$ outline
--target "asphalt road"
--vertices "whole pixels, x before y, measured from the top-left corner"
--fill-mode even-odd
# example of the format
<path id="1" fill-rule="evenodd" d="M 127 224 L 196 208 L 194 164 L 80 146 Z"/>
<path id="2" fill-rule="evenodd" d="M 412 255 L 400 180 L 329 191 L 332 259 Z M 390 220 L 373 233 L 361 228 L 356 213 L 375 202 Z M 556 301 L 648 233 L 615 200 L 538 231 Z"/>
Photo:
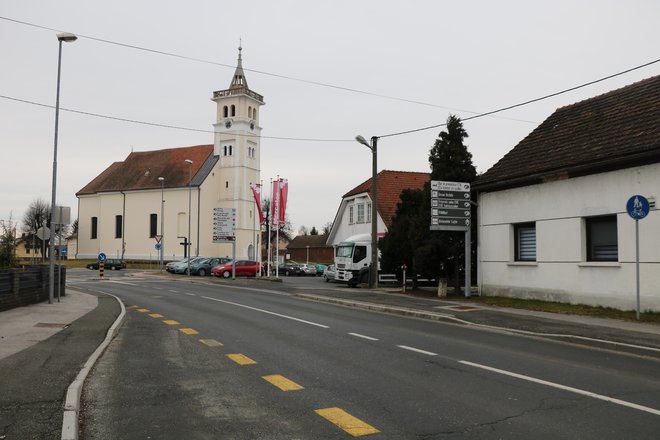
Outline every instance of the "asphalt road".
<path id="1" fill-rule="evenodd" d="M 82 283 L 77 286 L 118 295 L 129 309 L 125 324 L 90 376 L 84 390 L 83 439 L 168 439 L 340 439 L 363 434 L 385 439 L 563 439 L 657 439 L 660 426 L 660 363 L 655 360 L 580 347 L 545 340 L 357 310 L 293 298 L 281 290 L 245 288 L 228 283 L 209 285 L 151 279 L 115 277 L 111 281 Z M 314 280 L 316 288 L 326 288 L 326 283 Z"/>

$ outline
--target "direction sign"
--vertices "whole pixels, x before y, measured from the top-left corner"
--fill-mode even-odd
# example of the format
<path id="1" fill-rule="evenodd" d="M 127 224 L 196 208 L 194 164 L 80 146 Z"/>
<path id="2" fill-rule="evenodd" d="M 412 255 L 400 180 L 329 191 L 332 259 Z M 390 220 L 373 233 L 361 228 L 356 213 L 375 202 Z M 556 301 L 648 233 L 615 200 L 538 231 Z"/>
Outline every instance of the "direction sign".
<path id="1" fill-rule="evenodd" d="M 236 208 L 214 208 L 213 213 L 213 229 L 212 233 L 213 237 L 213 243 L 221 243 L 235 240 L 236 232 Z"/>
<path id="2" fill-rule="evenodd" d="M 470 190 L 470 184 L 463 182 L 435 181 L 431 181 L 431 230 L 466 231 L 470 224 L 471 211 Z"/>
<path id="3" fill-rule="evenodd" d="M 98 261 L 101 263 L 105 263 L 107 259 L 106 254 L 102 252 L 98 254 Z"/>

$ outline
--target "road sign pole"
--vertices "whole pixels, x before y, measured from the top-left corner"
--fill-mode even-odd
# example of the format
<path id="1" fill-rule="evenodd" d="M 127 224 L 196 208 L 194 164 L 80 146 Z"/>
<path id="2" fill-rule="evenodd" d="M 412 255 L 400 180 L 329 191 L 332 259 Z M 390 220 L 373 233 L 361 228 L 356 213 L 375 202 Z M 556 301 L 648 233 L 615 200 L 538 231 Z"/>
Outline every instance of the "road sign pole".
<path id="1" fill-rule="evenodd" d="M 465 233 L 465 297 L 468 298 L 471 296 L 471 228 L 472 227 L 468 226 Z"/>
<path id="2" fill-rule="evenodd" d="M 639 245 L 639 221 L 637 218 L 635 221 L 636 243 L 636 319 L 639 320 L 640 318 L 640 268 Z"/>

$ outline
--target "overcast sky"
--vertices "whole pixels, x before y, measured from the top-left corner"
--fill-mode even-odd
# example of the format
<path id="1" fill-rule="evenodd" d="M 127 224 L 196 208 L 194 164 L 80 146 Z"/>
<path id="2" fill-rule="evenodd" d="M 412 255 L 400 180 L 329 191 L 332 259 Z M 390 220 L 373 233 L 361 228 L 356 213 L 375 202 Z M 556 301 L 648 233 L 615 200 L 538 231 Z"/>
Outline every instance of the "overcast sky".
<path id="1" fill-rule="evenodd" d="M 55 106 L 57 47 L 56 32 L 6 20 L 16 20 L 80 35 L 78 41 L 63 46 L 61 107 L 89 113 L 210 131 L 215 120 L 215 104 L 210 100 L 213 91 L 228 88 L 234 69 L 240 37 L 248 85 L 266 99 L 259 118 L 265 136 L 320 140 L 262 140 L 261 176 L 265 183 L 279 174 L 290 182 L 288 213 L 296 231 L 300 225 L 320 227 L 333 220 L 343 194 L 371 176 L 371 151 L 353 140 L 358 133 L 367 138 L 444 123 L 451 112 L 463 118 L 556 92 L 660 58 L 660 3 L 656 0 L 606 1 L 363 1 L 219 1 L 56 1 L 4 1 L 0 7 L 0 96 L 0 139 L 2 150 L 0 181 L 0 219 L 21 220 L 29 203 L 39 197 L 50 203 L 53 155 L 54 109 L 7 99 L 12 98 Z M 58 160 L 58 204 L 72 207 L 72 216 L 78 215 L 75 193 L 112 163 L 124 160 L 130 152 L 213 143 L 213 134 L 140 125 L 62 111 L 60 117 Z M 660 73 L 660 62 L 591 86 L 493 116 L 466 121 L 467 142 L 478 171 L 483 173 L 556 109 Z M 428 151 L 442 128 L 379 140 L 378 170 L 429 171 Z M 213 62 L 206 63 L 100 42 L 86 36 Z M 298 78 L 309 82 L 286 79 L 274 75 Z M 325 87 L 311 82 L 341 87 Z"/>

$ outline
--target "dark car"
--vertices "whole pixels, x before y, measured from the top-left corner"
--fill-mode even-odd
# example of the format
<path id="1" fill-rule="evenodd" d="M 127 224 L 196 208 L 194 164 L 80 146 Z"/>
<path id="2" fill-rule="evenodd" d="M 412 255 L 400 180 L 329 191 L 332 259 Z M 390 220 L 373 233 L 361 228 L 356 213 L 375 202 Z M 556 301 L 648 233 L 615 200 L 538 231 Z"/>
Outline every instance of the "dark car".
<path id="1" fill-rule="evenodd" d="M 305 273 L 301 266 L 297 264 L 286 264 L 278 266 L 278 274 L 286 276 L 301 276 L 305 275 Z"/>
<path id="2" fill-rule="evenodd" d="M 202 276 L 211 275 L 212 267 L 232 262 L 232 258 L 222 257 L 218 258 L 210 258 L 204 259 L 197 261 L 191 263 L 190 268 L 191 274 L 196 275 Z"/>
<path id="3" fill-rule="evenodd" d="M 105 261 L 104 268 L 106 270 L 118 270 L 126 268 L 126 263 L 119 259 L 108 259 Z M 89 269 L 96 270 L 100 269 L 99 268 L 99 263 L 97 260 L 96 262 L 90 263 L 85 266 Z"/>

